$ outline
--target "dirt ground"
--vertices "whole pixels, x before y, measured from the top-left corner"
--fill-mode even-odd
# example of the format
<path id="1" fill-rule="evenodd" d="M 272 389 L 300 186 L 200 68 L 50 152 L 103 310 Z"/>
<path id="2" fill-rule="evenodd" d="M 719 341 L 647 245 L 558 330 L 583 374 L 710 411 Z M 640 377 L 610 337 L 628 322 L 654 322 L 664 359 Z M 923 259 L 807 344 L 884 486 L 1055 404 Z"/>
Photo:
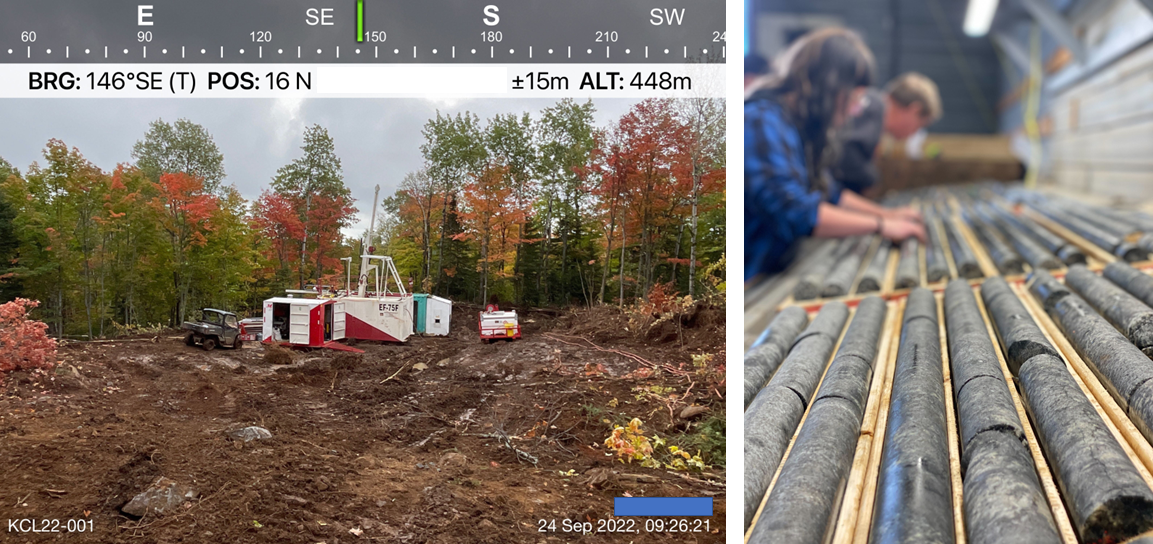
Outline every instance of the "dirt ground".
<path id="1" fill-rule="evenodd" d="M 703 472 L 677 473 L 616 462 L 603 445 L 613 426 L 639 416 L 647 433 L 687 443 L 711 422 L 723 424 L 723 385 L 714 387 L 692 372 L 692 354 L 717 353 L 723 362 L 724 310 L 705 306 L 671 322 L 639 328 L 614 308 L 522 314 L 524 340 L 483 345 L 476 335 L 476 308 L 459 307 L 454 311 L 450 338 L 414 337 L 401 346 L 359 342 L 363 355 L 326 351 L 294 352 L 281 365 L 259 344 L 209 352 L 183 345 L 176 332 L 98 343 L 69 343 L 60 348 L 61 365 L 51 374 L 14 372 L 0 387 L 0 541 L 134 542 L 447 543 L 482 542 L 724 542 L 724 459 L 705 458 L 714 465 Z M 714 515 L 690 533 L 647 532 L 642 517 L 633 527 L 638 534 L 566 534 L 564 521 L 590 522 L 611 518 L 614 496 L 714 496 Z M 161 475 L 198 493 L 173 512 L 136 519 L 119 510 Z M 14 534 L 8 520 L 35 519 L 39 529 L 57 519 L 62 533 Z M 274 437 L 245 443 L 227 433 L 251 425 L 266 427 Z M 86 533 L 65 533 L 68 520 L 84 520 Z M 686 406 L 708 407 L 702 414 L 681 418 Z M 555 532 L 538 532 L 542 520 L 555 521 Z M 654 374 L 646 362 L 665 368 Z"/>

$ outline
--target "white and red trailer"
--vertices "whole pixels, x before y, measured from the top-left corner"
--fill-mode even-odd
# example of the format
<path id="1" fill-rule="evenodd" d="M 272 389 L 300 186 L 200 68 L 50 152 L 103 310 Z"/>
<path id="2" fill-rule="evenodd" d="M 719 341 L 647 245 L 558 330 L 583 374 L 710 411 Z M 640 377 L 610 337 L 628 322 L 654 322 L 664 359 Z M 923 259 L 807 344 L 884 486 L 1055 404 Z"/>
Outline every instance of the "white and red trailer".
<path id="1" fill-rule="evenodd" d="M 413 300 L 411 294 L 374 297 L 344 297 L 340 299 L 345 306 L 346 312 L 346 336 L 353 339 L 392 342 L 405 342 L 413 332 Z"/>
<path id="2" fill-rule="evenodd" d="M 390 257 L 364 254 L 362 258 L 358 287 L 355 294 L 339 298 L 346 310 L 347 338 L 392 342 L 405 342 L 414 332 L 414 296 L 407 291 Z"/>
<path id="3" fill-rule="evenodd" d="M 346 338 L 347 325 L 346 306 L 340 299 L 324 298 L 314 298 L 276 297 L 264 301 L 261 335 L 264 342 L 273 343 L 294 347 L 324 348 L 358 352 L 362 352 L 337 341 Z"/>
<path id="4" fill-rule="evenodd" d="M 363 256 L 359 286 L 355 294 L 333 298 L 297 298 L 293 296 L 271 298 L 264 302 L 260 333 L 263 341 L 294 347 L 323 348 L 362 352 L 337 341 L 346 339 L 403 342 L 414 333 L 414 296 L 405 290 L 391 258 L 367 254 Z M 305 296 L 316 295 L 311 291 L 289 290 L 290 294 Z M 369 292 L 370 279 L 376 289 Z"/>

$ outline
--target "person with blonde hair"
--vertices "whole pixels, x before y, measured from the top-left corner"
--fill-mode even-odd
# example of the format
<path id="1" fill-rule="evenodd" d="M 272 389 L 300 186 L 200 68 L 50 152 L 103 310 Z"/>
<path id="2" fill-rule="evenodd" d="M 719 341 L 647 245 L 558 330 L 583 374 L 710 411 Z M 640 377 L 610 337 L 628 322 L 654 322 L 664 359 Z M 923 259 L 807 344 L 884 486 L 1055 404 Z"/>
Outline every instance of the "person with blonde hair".
<path id="1" fill-rule="evenodd" d="M 831 180 L 827 170 L 835 158 L 833 133 L 859 111 L 865 91 L 873 82 L 874 61 L 871 53 L 857 34 L 843 28 L 826 28 L 804 35 L 774 63 L 775 71 L 758 81 L 745 103 L 745 279 L 782 271 L 795 256 L 798 241 L 806 236 L 839 237 L 877 233 L 896 242 L 912 236 L 925 240 L 925 232 L 918 213 L 908 208 L 885 209 L 849 191 L 843 191 Z"/>
<path id="2" fill-rule="evenodd" d="M 938 88 L 932 80 L 920 73 L 907 72 L 894 79 L 883 89 L 868 89 L 860 113 L 852 118 L 844 130 L 839 134 L 840 152 L 837 160 L 831 169 L 832 176 L 840 186 L 860 194 L 876 184 L 880 176 L 874 163 L 874 156 L 880 144 L 883 132 L 896 140 L 904 141 L 939 119 L 943 113 Z"/>

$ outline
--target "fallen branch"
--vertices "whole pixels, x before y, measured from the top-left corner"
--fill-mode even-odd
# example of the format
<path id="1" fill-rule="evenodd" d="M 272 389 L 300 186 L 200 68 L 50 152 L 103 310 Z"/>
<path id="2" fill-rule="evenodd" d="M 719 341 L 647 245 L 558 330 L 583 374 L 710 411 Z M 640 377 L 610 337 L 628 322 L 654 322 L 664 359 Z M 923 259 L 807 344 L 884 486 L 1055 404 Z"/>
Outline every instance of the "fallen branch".
<path id="1" fill-rule="evenodd" d="M 423 447 L 427 443 L 435 436 L 444 432 L 444 428 L 439 430 L 435 431 L 428 436 L 422 440 L 417 442 L 410 445 L 410 447 L 417 447 L 415 448 Z"/>
<path id="2" fill-rule="evenodd" d="M 503 443 L 505 447 L 513 451 L 516 455 L 518 462 L 528 461 L 535 466 L 539 463 L 539 459 L 533 455 L 512 445 L 510 438 L 507 433 L 497 430 L 499 432 L 478 434 L 477 436 L 495 439 Z"/>
<path id="3" fill-rule="evenodd" d="M 685 480 L 696 483 L 705 484 L 723 489 L 726 488 L 726 484 L 722 482 L 718 482 L 710 480 L 694 478 L 682 473 L 670 471 L 665 471 L 668 473 L 679 477 Z"/>
<path id="4" fill-rule="evenodd" d="M 394 373 L 380 382 L 382 384 L 396 377 L 402 371 L 408 366 L 408 362 L 399 369 Z"/>
<path id="5" fill-rule="evenodd" d="M 318 445 L 312 442 L 302 439 L 297 438 L 299 441 L 312 446 L 316 448 L 327 452 L 328 451 L 335 451 L 328 448 L 326 448 Z"/>
<path id="6" fill-rule="evenodd" d="M 111 343 L 134 342 L 149 342 L 156 343 L 160 336 L 153 336 L 155 337 L 143 338 L 109 339 L 93 340 L 65 339 L 66 343 L 71 344 L 94 344 Z M 175 336 L 165 337 L 168 339 L 179 339 L 183 340 L 186 337 L 182 335 L 180 336 Z"/>

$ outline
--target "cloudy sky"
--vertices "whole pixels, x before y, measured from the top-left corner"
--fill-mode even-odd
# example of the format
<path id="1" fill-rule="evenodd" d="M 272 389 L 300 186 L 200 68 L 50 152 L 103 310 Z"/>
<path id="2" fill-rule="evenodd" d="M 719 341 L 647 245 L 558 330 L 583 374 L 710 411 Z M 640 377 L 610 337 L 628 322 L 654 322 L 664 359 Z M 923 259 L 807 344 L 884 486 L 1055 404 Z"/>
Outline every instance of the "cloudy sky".
<path id="1" fill-rule="evenodd" d="M 380 183 L 382 196 L 393 193 L 405 174 L 421 167 L 421 127 L 438 110 L 447 113 L 470 111 L 484 119 L 498 113 L 529 111 L 534 115 L 555 100 L 492 99 L 427 100 L 415 99 L 50 99 L 0 100 L 0 155 L 23 172 L 34 161 L 43 162 L 41 154 L 46 142 L 53 137 L 81 150 L 86 158 L 110 173 L 119 162 L 131 162 L 131 146 L 143 137 L 150 122 L 159 118 L 171 122 L 184 117 L 207 128 L 223 154 L 228 183 L 234 184 L 247 199 L 254 199 L 268 186 L 277 169 L 300 155 L 304 128 L 317 122 L 329 130 L 344 168 L 345 181 L 358 201 L 360 223 L 346 232 L 356 236 L 368 225 L 373 186 Z M 622 99 L 595 100 L 598 124 L 604 126 L 627 111 L 635 101 Z"/>

